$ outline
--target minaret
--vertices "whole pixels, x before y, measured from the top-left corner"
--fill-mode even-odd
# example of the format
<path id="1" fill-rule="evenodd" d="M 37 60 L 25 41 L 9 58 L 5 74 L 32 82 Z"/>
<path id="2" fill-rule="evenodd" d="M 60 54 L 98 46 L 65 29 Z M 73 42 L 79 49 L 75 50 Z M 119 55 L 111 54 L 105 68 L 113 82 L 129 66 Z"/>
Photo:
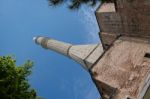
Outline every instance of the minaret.
<path id="1" fill-rule="evenodd" d="M 40 45 L 47 49 L 49 49 L 57 52 L 67 56 L 71 58 L 81 64 L 86 70 L 90 70 L 91 77 L 95 84 L 97 88 L 101 94 L 102 99 L 150 99 L 150 27 L 149 29 L 150 23 L 150 4 L 149 0 L 110 0 L 115 2 L 109 3 L 104 3 L 97 9 L 96 14 L 97 20 L 100 27 L 100 35 L 102 42 L 103 48 L 102 48 L 101 44 L 81 45 L 73 45 L 44 37 L 38 37 L 34 38 L 35 42 Z M 103 51 L 104 47 L 104 53 Z"/>
<path id="2" fill-rule="evenodd" d="M 81 45 L 74 45 L 67 43 L 66 43 L 59 41 L 49 38 L 40 36 L 36 37 L 33 38 L 33 39 L 36 43 L 37 44 L 41 45 L 43 48 L 52 50 L 56 52 L 66 56 L 74 60 L 79 63 L 87 70 L 89 70 L 93 65 L 99 58 L 103 52 L 103 49 L 101 44 L 97 44 Z"/>

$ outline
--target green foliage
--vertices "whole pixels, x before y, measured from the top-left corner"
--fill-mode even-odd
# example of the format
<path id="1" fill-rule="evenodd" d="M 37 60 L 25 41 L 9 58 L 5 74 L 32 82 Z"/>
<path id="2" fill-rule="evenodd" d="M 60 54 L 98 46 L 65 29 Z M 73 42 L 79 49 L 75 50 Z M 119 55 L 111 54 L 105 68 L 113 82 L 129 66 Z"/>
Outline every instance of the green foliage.
<path id="1" fill-rule="evenodd" d="M 71 4 L 69 6 L 70 9 L 77 9 L 83 4 L 87 4 L 91 6 L 94 6 L 98 1 L 99 3 L 99 1 L 103 3 L 106 2 L 112 2 L 115 0 L 70 0 L 70 2 Z M 69 0 L 68 1 L 66 0 L 48 0 L 50 5 L 55 6 L 69 1 Z"/>
<path id="2" fill-rule="evenodd" d="M 33 62 L 29 61 L 29 60 L 25 62 L 22 66 L 16 66 L 16 60 L 10 56 L 4 56 L 0 57 L 0 99 L 37 99 L 37 98 L 39 99 L 39 97 L 37 97 L 36 92 L 34 89 L 30 88 L 30 85 L 29 85 L 27 77 L 32 73 L 31 71 L 32 65 L 33 67 Z"/>

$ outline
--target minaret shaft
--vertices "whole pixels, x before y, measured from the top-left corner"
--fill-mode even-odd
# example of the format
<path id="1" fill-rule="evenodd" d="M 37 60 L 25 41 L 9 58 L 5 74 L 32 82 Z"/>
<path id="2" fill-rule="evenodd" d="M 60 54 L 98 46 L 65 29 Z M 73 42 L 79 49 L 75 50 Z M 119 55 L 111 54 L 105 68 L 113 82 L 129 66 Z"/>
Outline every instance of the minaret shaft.
<path id="1" fill-rule="evenodd" d="M 103 51 L 103 49 L 101 45 L 102 44 L 97 44 L 81 45 L 74 45 L 67 43 L 66 43 L 52 39 L 45 37 L 37 37 L 33 39 L 35 40 L 35 42 L 40 45 L 44 48 L 52 50 L 61 54 L 69 57 L 70 58 L 71 58 L 80 64 L 87 70 L 91 69 L 92 65 L 98 60 L 101 55 Z"/>
<path id="2" fill-rule="evenodd" d="M 68 56 L 68 51 L 69 49 L 72 45 L 68 43 L 61 42 L 56 40 L 45 37 L 37 37 L 35 40 L 36 43 L 40 45 L 44 48 L 49 49 L 64 55 L 67 56 Z"/>

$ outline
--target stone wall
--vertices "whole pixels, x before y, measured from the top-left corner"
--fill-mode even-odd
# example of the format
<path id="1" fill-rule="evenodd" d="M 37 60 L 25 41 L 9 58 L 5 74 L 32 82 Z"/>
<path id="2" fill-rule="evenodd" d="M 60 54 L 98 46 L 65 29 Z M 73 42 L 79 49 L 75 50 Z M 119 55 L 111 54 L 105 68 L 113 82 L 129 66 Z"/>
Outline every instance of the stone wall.
<path id="1" fill-rule="evenodd" d="M 121 18 L 119 14 L 117 13 L 112 12 L 109 12 L 105 13 L 97 14 L 98 21 L 101 29 L 101 31 L 105 32 L 114 33 L 122 33 L 123 31 L 121 20 Z"/>
<path id="2" fill-rule="evenodd" d="M 105 43 L 109 41 L 108 37 L 107 39 L 103 38 L 104 37 L 111 35 L 115 36 L 116 37 L 119 35 L 127 36 L 131 37 L 135 37 L 150 38 L 150 4 L 150 0 L 116 0 L 116 4 L 112 3 L 105 3 L 103 4 L 97 9 L 96 14 L 97 20 L 99 24 L 100 30 L 101 31 L 100 34 L 101 38 L 104 48 L 106 48 L 105 45 L 109 46 L 113 42 Z M 110 42 L 111 41 L 114 41 L 115 38 L 111 38 Z M 105 33 L 105 35 L 102 34 Z"/>
<path id="3" fill-rule="evenodd" d="M 150 23 L 150 0 L 117 0 L 117 13 L 119 13 L 123 22 L 123 25 L 124 29 L 123 34 L 131 36 L 146 37 L 150 37 L 150 27 L 149 29 Z"/>
<path id="4" fill-rule="evenodd" d="M 116 12 L 114 3 L 105 3 L 107 4 L 102 4 L 98 10 L 97 9 L 96 15 L 98 23 L 99 23 L 100 29 L 102 32 L 117 33 L 123 32 L 122 29 L 123 31 L 122 27 L 122 23 L 121 20 L 122 22 L 120 15 L 117 13 Z"/>
<path id="5" fill-rule="evenodd" d="M 143 98 L 149 85 L 150 85 L 150 60 L 149 56 L 150 52 L 150 39 L 141 39 L 134 37 L 125 37 L 121 36 L 123 37 L 118 38 L 109 49 L 105 52 L 101 58 L 95 65 L 91 70 L 93 74 L 92 76 L 96 83 L 99 90 L 102 94 L 102 99 L 150 99 L 148 98 Z"/>
<path id="6" fill-rule="evenodd" d="M 100 27 L 100 32 L 101 30 L 100 34 L 102 42 L 104 49 L 107 49 L 108 46 L 112 44 L 111 43 L 115 40 L 118 35 L 120 35 L 120 33 L 123 33 L 122 21 L 120 16 L 117 12 L 116 14 L 116 11 L 114 3 L 105 3 L 101 5 L 99 9 L 97 9 L 96 14 L 97 20 Z"/>

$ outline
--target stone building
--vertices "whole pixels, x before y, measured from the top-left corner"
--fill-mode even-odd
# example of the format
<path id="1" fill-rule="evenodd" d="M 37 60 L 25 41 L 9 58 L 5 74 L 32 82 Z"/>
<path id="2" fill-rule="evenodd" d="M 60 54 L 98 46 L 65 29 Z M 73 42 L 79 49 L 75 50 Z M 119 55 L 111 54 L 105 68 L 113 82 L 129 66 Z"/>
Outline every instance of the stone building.
<path id="1" fill-rule="evenodd" d="M 74 45 L 55 40 L 50 38 L 44 37 L 35 37 L 34 39 L 36 43 L 47 49 L 53 50 L 71 58 L 82 65 L 91 75 L 92 80 L 94 81 L 97 88 L 101 93 L 102 99 L 150 99 L 150 88 L 149 90 L 150 81 L 150 27 L 149 29 L 150 23 L 150 0 L 115 0 L 115 2 L 109 3 L 104 3 L 100 5 L 100 6 L 96 11 L 96 16 L 100 29 L 100 37 L 102 41 L 102 44 L 82 45 Z"/>

